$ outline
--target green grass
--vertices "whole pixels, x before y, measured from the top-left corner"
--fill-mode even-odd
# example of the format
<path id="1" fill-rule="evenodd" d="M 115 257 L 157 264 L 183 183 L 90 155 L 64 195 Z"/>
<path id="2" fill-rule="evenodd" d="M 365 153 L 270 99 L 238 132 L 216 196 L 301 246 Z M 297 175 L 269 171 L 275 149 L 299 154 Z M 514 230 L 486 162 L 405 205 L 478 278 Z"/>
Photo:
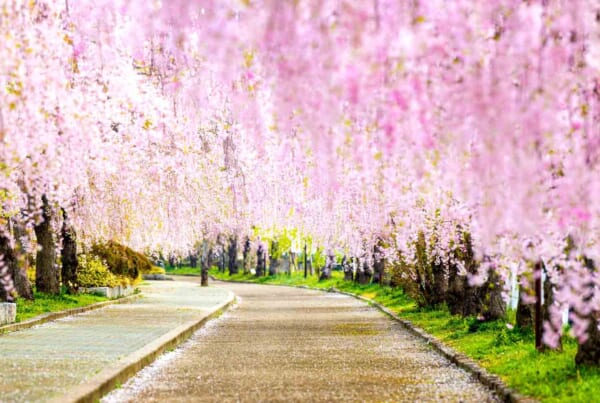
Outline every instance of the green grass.
<path id="1" fill-rule="evenodd" d="M 67 294 L 51 295 L 35 292 L 34 295 L 34 301 L 30 301 L 22 299 L 17 299 L 17 312 L 16 321 L 19 322 L 50 312 L 55 312 L 89 305 L 108 300 L 108 298 L 101 296 L 89 294 L 83 294 L 71 295 Z"/>
<path id="2" fill-rule="evenodd" d="M 196 276 L 200 276 L 200 267 L 192 268 L 194 267 L 186 266 L 178 267 L 166 266 L 165 271 L 167 275 L 173 275 Z"/>
<path id="3" fill-rule="evenodd" d="M 258 278 L 249 274 L 238 274 L 231 277 L 214 269 L 209 272 L 216 278 L 240 281 L 248 281 L 271 284 L 302 285 L 323 289 L 334 288 L 366 297 L 378 302 L 435 336 L 448 345 L 472 358 L 488 371 L 501 377 L 506 384 L 520 393 L 547 402 L 581 402 L 600 401 L 600 368 L 576 368 L 574 362 L 577 345 L 575 341 L 567 337 L 563 341 L 563 352 L 554 352 L 540 353 L 535 350 L 533 334 L 529 331 L 522 331 L 518 329 L 509 329 L 504 321 L 485 323 L 478 322 L 475 318 L 465 318 L 451 315 L 445 307 L 437 309 L 419 309 L 411 298 L 398 288 L 382 287 L 378 285 L 360 285 L 344 281 L 340 272 L 334 272 L 332 279 L 319 282 L 315 275 L 304 280 L 303 273 L 299 272 L 289 275 L 284 274 Z"/>

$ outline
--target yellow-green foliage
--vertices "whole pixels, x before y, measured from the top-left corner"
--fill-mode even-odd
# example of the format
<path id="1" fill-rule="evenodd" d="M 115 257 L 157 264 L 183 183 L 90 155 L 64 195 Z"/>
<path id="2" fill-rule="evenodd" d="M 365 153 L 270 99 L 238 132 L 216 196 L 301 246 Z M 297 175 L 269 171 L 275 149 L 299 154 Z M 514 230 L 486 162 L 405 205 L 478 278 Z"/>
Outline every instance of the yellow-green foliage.
<path id="1" fill-rule="evenodd" d="M 108 243 L 96 244 L 92 247 L 92 254 L 96 255 L 106 262 L 109 270 L 114 274 L 128 277 L 133 280 L 139 279 L 141 273 L 149 273 L 153 270 L 153 265 L 147 257 L 140 253 L 136 252 L 125 246 L 113 241 L 109 241 Z"/>
<path id="2" fill-rule="evenodd" d="M 29 265 L 27 268 L 27 277 L 31 284 L 35 284 L 36 274 L 36 270 L 35 265 Z"/>
<path id="3" fill-rule="evenodd" d="M 77 272 L 79 285 L 83 287 L 113 287 L 120 284 L 119 278 L 110 272 L 106 264 L 98 257 L 94 256 L 80 255 L 78 258 L 79 262 L 79 266 Z"/>
<path id="4" fill-rule="evenodd" d="M 165 269 L 161 268 L 162 267 L 153 266 L 149 274 L 166 274 Z"/>

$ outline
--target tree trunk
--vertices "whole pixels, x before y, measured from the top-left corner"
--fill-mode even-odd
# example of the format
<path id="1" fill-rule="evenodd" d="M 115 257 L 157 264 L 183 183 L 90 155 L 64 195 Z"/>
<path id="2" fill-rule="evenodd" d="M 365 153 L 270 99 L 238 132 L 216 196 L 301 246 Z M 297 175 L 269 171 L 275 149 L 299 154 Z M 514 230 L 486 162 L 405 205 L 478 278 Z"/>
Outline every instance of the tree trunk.
<path id="1" fill-rule="evenodd" d="M 449 264 L 448 279 L 448 289 L 446 295 L 446 302 L 449 310 L 452 315 L 463 315 L 465 295 L 465 286 L 464 277 L 459 275 L 458 270 L 458 266 L 454 263 Z"/>
<path id="2" fill-rule="evenodd" d="M 16 260 L 13 248 L 11 247 L 9 238 L 5 234 L 0 234 L 0 302 L 14 302 L 15 289 L 12 272 L 12 267 L 16 265 Z"/>
<path id="3" fill-rule="evenodd" d="M 560 334 L 560 330 L 559 326 L 562 326 L 562 322 L 557 323 L 555 324 L 552 320 L 550 312 L 550 308 L 554 302 L 554 292 L 552 284 L 549 277 L 548 273 L 546 271 L 546 277 L 543 283 L 543 287 L 544 301 L 542 309 L 542 313 L 544 321 L 545 321 L 554 333 Z M 562 351 L 562 341 L 559 336 L 557 346 L 553 348 L 545 344 L 542 345 L 541 351 L 553 350 L 558 351 Z"/>
<path id="4" fill-rule="evenodd" d="M 517 305 L 516 318 L 516 325 L 521 328 L 532 328 L 534 323 L 533 312 L 532 306 L 529 304 L 525 304 L 523 300 L 522 294 L 521 294 Z"/>
<path id="5" fill-rule="evenodd" d="M 224 273 L 225 273 L 226 265 L 227 265 L 226 260 L 226 249 L 225 245 L 221 245 L 220 247 L 219 266 L 221 272 Z"/>
<path id="6" fill-rule="evenodd" d="M 385 267 L 385 263 L 383 249 L 380 244 L 380 240 L 374 247 L 373 259 L 374 261 L 374 273 L 372 282 L 381 285 L 385 284 L 384 283 Z"/>
<path id="7" fill-rule="evenodd" d="M 197 268 L 198 264 L 198 257 L 196 253 L 194 252 L 189 255 L 190 267 L 195 268 Z"/>
<path id="8" fill-rule="evenodd" d="M 237 260 L 237 237 L 231 236 L 229 240 L 228 257 L 228 263 L 229 275 L 233 275 L 238 273 Z"/>
<path id="9" fill-rule="evenodd" d="M 362 285 L 368 284 L 370 280 L 371 275 L 370 273 L 370 269 L 368 263 L 366 259 L 362 259 L 358 261 L 358 264 L 355 276 L 355 282 Z"/>
<path id="10" fill-rule="evenodd" d="M 506 316 L 506 306 L 502 294 L 503 284 L 501 279 L 495 270 L 490 270 L 489 277 L 483 288 L 485 293 L 484 298 L 484 308 L 483 317 L 487 320 L 493 320 L 504 319 Z"/>
<path id="11" fill-rule="evenodd" d="M 4 255 L 4 270 L 0 269 L 0 283 L 4 281 L 5 285 L 0 284 L 0 301 L 13 298 L 12 295 L 7 295 L 6 290 L 15 290 L 18 297 L 29 300 L 34 300 L 32 286 L 27 276 L 27 271 L 28 263 L 27 256 L 21 253 L 22 249 L 20 238 L 23 234 L 19 225 L 15 225 L 14 230 L 15 246 L 11 245 L 9 238 L 5 234 L 0 234 L 0 255 Z"/>
<path id="12" fill-rule="evenodd" d="M 212 248 L 208 246 L 205 241 L 202 248 L 201 263 L 201 286 L 205 287 L 208 286 L 208 273 L 211 266 L 212 260 Z"/>
<path id="13" fill-rule="evenodd" d="M 587 330 L 587 337 L 586 341 L 578 346 L 578 350 L 576 354 L 575 360 L 576 366 L 600 366 L 600 330 L 598 329 L 599 323 L 598 319 L 600 315 L 600 311 L 592 311 L 586 318 L 589 322 Z M 587 284 L 592 291 L 592 293 L 584 299 L 584 302 L 590 304 L 595 296 L 596 288 L 593 282 Z M 596 270 L 594 261 L 584 256 L 584 262 L 589 271 L 593 273 Z"/>
<path id="14" fill-rule="evenodd" d="M 543 330 L 543 325 L 542 298 L 542 262 L 535 263 L 534 272 L 534 288 L 535 294 L 534 317 L 535 348 L 540 352 L 543 348 L 542 336 Z"/>
<path id="15" fill-rule="evenodd" d="M 62 284 L 66 287 L 68 294 L 73 294 L 77 292 L 77 275 L 78 263 L 77 254 L 76 233 L 74 228 L 69 223 L 67 214 L 63 209 L 62 246 L 61 254 L 62 268 Z"/>
<path id="16" fill-rule="evenodd" d="M 326 258 L 326 262 L 325 267 L 321 270 L 321 274 L 320 275 L 319 280 L 326 280 L 331 278 L 333 266 L 335 262 L 335 257 L 333 254 L 329 253 Z"/>
<path id="17" fill-rule="evenodd" d="M 289 252 L 290 268 L 290 274 L 291 274 L 299 269 L 298 268 L 296 257 L 296 253 L 291 251 Z"/>
<path id="18" fill-rule="evenodd" d="M 342 260 L 342 266 L 344 274 L 344 280 L 347 281 L 352 281 L 353 279 L 353 269 L 352 262 L 348 262 L 348 261 L 345 255 Z"/>
<path id="19" fill-rule="evenodd" d="M 257 260 L 256 273 L 255 273 L 257 277 L 260 277 L 264 275 L 266 270 L 266 265 L 265 256 L 266 252 L 262 243 L 262 242 L 258 244 L 257 253 Z"/>
<path id="20" fill-rule="evenodd" d="M 430 265 L 432 281 L 433 281 L 431 293 L 433 305 L 438 305 L 444 302 L 446 298 L 447 283 L 447 279 L 444 271 L 444 267 L 442 263 L 438 261 L 437 263 L 435 259 L 431 259 Z"/>
<path id="21" fill-rule="evenodd" d="M 250 240 L 248 236 L 246 236 L 244 240 L 243 252 L 243 269 L 245 274 L 249 273 L 250 271 L 250 261 L 251 245 Z"/>
<path id="22" fill-rule="evenodd" d="M 308 274 L 308 265 L 307 250 L 307 246 L 305 242 L 304 247 L 304 252 L 303 256 L 304 264 L 304 278 L 307 278 Z"/>
<path id="23" fill-rule="evenodd" d="M 278 242 L 276 241 L 272 241 L 270 245 L 269 262 L 269 275 L 272 276 L 276 275 L 278 273 L 279 265 L 280 265 L 279 258 L 274 257 L 275 255 L 279 253 L 278 248 Z"/>
<path id="24" fill-rule="evenodd" d="M 491 298 L 488 287 L 496 288 L 490 284 L 490 278 L 485 286 L 470 286 L 467 275 L 462 276 L 457 273 L 453 281 L 453 287 L 455 291 L 454 298 L 459 299 L 456 303 L 457 307 L 461 309 L 461 313 L 463 317 L 478 315 L 482 314 L 490 317 L 496 314 L 488 312 L 493 298 L 494 310 L 497 311 L 497 305 L 496 294 Z M 463 233 L 459 250 L 457 251 L 459 259 L 462 260 L 468 274 L 476 274 L 479 268 L 474 256 L 471 237 L 469 233 Z M 489 276 L 493 279 L 493 273 Z M 501 292 L 500 288 L 496 289 Z"/>
<path id="25" fill-rule="evenodd" d="M 577 366 L 600 366 L 600 332 L 598 328 L 599 323 L 595 315 L 592 314 L 588 317 L 589 321 L 587 332 L 588 338 L 584 343 L 579 345 L 575 358 L 575 362 Z"/>
<path id="26" fill-rule="evenodd" d="M 42 248 L 38 252 L 36 258 L 36 289 L 40 292 L 51 294 L 60 294 L 60 273 L 56 261 L 56 241 L 51 227 L 52 211 L 47 198 L 43 195 L 42 215 L 43 221 L 34 227 L 38 245 Z"/>

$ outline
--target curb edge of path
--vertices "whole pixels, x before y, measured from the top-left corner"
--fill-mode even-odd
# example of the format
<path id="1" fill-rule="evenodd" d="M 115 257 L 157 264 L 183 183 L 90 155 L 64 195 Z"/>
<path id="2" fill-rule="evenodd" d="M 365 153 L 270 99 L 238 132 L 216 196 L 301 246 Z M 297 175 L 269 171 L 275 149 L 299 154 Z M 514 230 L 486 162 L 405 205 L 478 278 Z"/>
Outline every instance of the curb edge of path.
<path id="1" fill-rule="evenodd" d="M 536 402 L 536 400 L 519 394 L 515 391 L 507 386 L 498 376 L 491 374 L 467 356 L 442 343 L 440 340 L 418 327 L 408 320 L 400 318 L 397 314 L 386 307 L 371 299 L 355 294 L 339 290 L 333 287 L 328 289 L 317 288 L 301 285 L 274 284 L 220 279 L 210 276 L 212 280 L 234 283 L 240 283 L 260 285 L 280 286 L 307 289 L 324 292 L 333 292 L 355 298 L 367 303 L 376 308 L 399 323 L 412 334 L 422 339 L 437 352 L 454 364 L 467 372 L 482 384 L 492 391 L 495 395 L 503 401 L 513 403 Z"/>
<path id="2" fill-rule="evenodd" d="M 66 317 L 102 308 L 108 306 L 117 304 L 128 303 L 142 297 L 141 292 L 130 296 L 105 301 L 80 307 L 54 312 L 48 312 L 24 321 L 0 326 L 0 336 L 4 334 L 27 329 L 39 325 Z"/>
<path id="3" fill-rule="evenodd" d="M 50 399 L 50 403 L 77 402 L 96 402 L 120 384 L 124 383 L 142 369 L 153 362 L 162 354 L 176 347 L 185 341 L 208 321 L 220 315 L 230 307 L 235 300 L 235 295 L 228 289 L 229 295 L 226 301 L 220 304 L 210 311 L 204 314 L 201 318 L 186 322 L 123 358 L 113 365 L 101 371 L 83 383 L 69 390 L 64 394 Z"/>

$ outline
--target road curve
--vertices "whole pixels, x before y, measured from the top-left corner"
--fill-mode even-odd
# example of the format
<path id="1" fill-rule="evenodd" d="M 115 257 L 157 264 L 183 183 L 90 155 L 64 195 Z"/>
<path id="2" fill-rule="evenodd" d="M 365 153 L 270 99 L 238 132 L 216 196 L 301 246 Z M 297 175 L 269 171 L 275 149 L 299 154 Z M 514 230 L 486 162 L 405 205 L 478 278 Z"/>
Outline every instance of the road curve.
<path id="1" fill-rule="evenodd" d="M 104 398 L 104 402 L 249 401 L 445 401 L 497 401 L 491 393 L 469 375 L 446 360 L 396 322 L 363 302 L 343 295 L 295 288 L 260 285 L 215 282 L 214 285 L 232 290 L 240 298 L 237 306 L 194 335 L 187 343 L 142 371 L 121 388 Z"/>

